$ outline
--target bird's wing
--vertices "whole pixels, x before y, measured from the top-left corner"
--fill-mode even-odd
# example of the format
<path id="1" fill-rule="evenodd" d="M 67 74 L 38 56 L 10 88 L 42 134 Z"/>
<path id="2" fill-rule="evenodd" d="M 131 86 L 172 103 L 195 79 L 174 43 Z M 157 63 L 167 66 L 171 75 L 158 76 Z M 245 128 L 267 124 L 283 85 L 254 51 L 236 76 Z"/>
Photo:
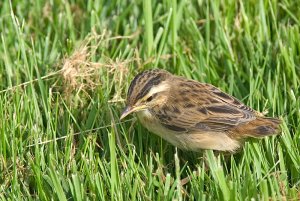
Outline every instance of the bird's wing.
<path id="1" fill-rule="evenodd" d="M 165 127 L 174 131 L 182 132 L 197 131 L 197 130 L 202 131 L 225 131 L 240 124 L 243 124 L 254 120 L 256 117 L 255 111 L 246 106 L 235 98 L 221 91 L 217 88 L 211 85 L 192 81 L 179 82 L 179 86 L 174 86 L 176 93 L 170 95 L 170 97 L 166 103 L 158 110 L 160 111 L 157 116 Z"/>

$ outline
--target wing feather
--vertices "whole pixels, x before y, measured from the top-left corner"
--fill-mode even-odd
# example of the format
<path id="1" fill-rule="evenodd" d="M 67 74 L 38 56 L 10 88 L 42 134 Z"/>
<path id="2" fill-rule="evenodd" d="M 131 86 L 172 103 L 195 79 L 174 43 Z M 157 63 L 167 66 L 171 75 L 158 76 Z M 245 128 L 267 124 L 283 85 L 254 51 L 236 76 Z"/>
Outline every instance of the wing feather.
<path id="1" fill-rule="evenodd" d="M 171 94 L 167 102 L 158 110 L 162 111 L 162 114 L 157 116 L 163 123 L 166 128 L 176 131 L 184 131 L 188 132 L 195 131 L 225 131 L 240 124 L 244 124 L 248 122 L 253 121 L 256 117 L 255 111 L 245 105 L 233 97 L 223 92 L 214 86 L 189 80 L 185 80 L 181 82 L 179 81 L 173 83 L 179 83 L 180 86 L 172 86 L 177 88 L 170 91 L 176 91 L 180 94 Z M 177 78 L 182 80 L 184 78 Z"/>

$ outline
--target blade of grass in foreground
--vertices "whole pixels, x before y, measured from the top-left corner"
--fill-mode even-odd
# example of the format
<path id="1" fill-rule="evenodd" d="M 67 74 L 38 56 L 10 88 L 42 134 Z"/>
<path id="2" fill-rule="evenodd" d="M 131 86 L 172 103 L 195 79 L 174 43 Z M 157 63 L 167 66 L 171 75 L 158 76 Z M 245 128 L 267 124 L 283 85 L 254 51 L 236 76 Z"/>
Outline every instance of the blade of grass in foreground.
<path id="1" fill-rule="evenodd" d="M 149 57 L 151 56 L 153 48 L 153 30 L 152 13 L 152 5 L 151 0 L 146 0 L 144 1 L 143 2 L 144 15 L 145 25 L 145 30 L 146 32 L 145 37 L 146 41 L 147 51 L 146 55 Z"/>

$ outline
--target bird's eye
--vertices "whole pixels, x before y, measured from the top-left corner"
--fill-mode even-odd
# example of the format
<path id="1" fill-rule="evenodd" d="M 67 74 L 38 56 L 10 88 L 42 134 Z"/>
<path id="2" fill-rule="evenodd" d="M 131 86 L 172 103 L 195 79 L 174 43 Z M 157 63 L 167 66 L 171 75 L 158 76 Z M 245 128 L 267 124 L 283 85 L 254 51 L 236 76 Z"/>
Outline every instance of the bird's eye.
<path id="1" fill-rule="evenodd" d="M 151 96 L 147 98 L 146 101 L 147 102 L 149 102 L 153 100 L 153 96 Z"/>

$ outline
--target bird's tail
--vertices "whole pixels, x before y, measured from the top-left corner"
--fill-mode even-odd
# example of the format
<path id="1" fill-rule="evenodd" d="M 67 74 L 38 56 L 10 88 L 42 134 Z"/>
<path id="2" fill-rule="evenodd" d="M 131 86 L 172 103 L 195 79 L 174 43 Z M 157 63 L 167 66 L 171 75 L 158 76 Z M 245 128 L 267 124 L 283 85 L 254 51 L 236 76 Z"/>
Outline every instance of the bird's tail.
<path id="1" fill-rule="evenodd" d="M 240 130 L 239 132 L 244 134 L 245 136 L 259 138 L 272 135 L 279 134 L 281 130 L 280 128 L 281 120 L 276 118 L 261 117 L 257 117 L 254 121 L 249 122 L 248 124 L 244 125 L 236 129 Z"/>

